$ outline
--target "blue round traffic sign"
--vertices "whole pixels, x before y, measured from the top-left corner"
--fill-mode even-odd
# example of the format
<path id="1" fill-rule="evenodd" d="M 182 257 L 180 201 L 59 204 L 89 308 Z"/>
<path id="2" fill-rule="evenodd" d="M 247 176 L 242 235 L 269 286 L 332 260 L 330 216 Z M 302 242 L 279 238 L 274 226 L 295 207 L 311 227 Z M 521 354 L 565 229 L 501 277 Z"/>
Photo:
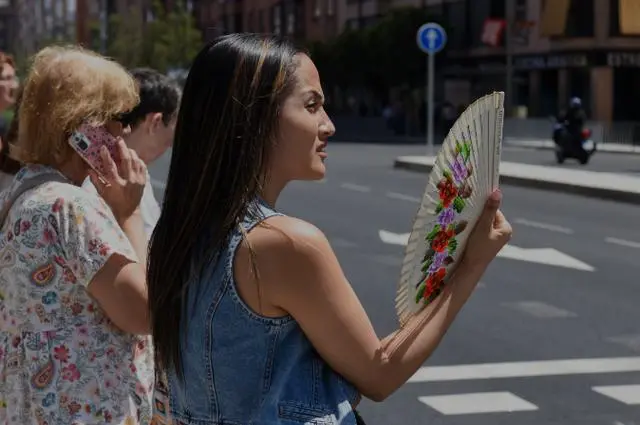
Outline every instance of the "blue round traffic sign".
<path id="1" fill-rule="evenodd" d="M 446 32 L 442 26 L 434 22 L 430 22 L 423 25 L 418 29 L 416 38 L 418 46 L 422 51 L 428 54 L 435 54 L 441 51 L 446 46 L 447 36 Z"/>

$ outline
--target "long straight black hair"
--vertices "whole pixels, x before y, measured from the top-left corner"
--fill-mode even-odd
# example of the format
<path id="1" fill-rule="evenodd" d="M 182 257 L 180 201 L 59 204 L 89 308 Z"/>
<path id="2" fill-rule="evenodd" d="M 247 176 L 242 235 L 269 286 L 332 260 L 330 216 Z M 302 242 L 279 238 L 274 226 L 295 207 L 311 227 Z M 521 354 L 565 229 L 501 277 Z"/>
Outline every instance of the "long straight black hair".
<path id="1" fill-rule="evenodd" d="M 287 41 L 269 36 L 250 34 L 231 34 L 216 39 L 204 47 L 195 58 L 186 81 L 176 127 L 172 156 L 161 216 L 152 236 L 148 262 L 149 309 L 157 365 L 172 368 L 182 377 L 180 349 L 182 328 L 188 316 L 184 312 L 190 282 L 194 277 L 194 270 L 201 271 L 216 255 L 247 212 L 248 203 L 259 195 L 277 129 L 279 107 L 294 84 L 299 50 Z"/>

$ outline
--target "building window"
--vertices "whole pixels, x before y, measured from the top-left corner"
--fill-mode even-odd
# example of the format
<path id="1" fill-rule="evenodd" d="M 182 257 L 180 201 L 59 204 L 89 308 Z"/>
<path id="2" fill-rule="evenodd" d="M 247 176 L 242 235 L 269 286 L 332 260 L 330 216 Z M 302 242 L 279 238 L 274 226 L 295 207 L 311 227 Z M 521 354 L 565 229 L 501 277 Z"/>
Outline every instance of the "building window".
<path id="1" fill-rule="evenodd" d="M 292 36 L 295 32 L 295 23 L 296 23 L 294 11 L 290 9 L 287 13 L 287 23 L 286 21 L 287 29 L 287 34 Z"/>
<path id="2" fill-rule="evenodd" d="M 243 32 L 243 14 L 241 13 L 237 13 L 233 15 L 234 23 L 233 33 L 234 32 Z"/>
<path id="3" fill-rule="evenodd" d="M 227 17 L 226 15 L 222 15 L 218 22 L 219 26 L 218 35 L 227 34 L 229 29 L 227 23 Z"/>
<path id="4" fill-rule="evenodd" d="M 278 35 L 282 34 L 281 21 L 281 9 L 280 5 L 275 5 L 272 10 L 273 12 L 273 33 Z"/>
<path id="5" fill-rule="evenodd" d="M 548 37 L 556 37 L 564 35 L 567 25 L 567 17 L 571 4 L 570 0 L 544 0 L 542 4 L 542 9 L 540 21 L 540 35 Z"/>
<path id="6" fill-rule="evenodd" d="M 322 0 L 314 0 L 313 5 L 313 14 L 314 18 L 319 18 L 322 14 L 322 8 L 321 6 Z"/>
<path id="7" fill-rule="evenodd" d="M 610 11 L 609 15 L 610 19 L 609 24 L 609 35 L 615 37 L 636 37 L 640 36 L 640 4 L 634 1 L 616 0 L 610 0 Z"/>
<path id="8" fill-rule="evenodd" d="M 490 18 L 503 18 L 503 20 L 506 16 L 506 4 L 505 0 L 491 0 L 490 5 Z"/>
<path id="9" fill-rule="evenodd" d="M 565 37 L 571 38 L 576 37 L 594 37 L 594 32 L 595 21 L 594 17 L 595 11 L 594 4 L 594 0 L 571 0 L 566 23 Z"/>
<path id="10" fill-rule="evenodd" d="M 515 16 L 516 20 L 527 20 L 528 18 L 528 1 L 526 0 L 516 0 L 515 3 Z"/>

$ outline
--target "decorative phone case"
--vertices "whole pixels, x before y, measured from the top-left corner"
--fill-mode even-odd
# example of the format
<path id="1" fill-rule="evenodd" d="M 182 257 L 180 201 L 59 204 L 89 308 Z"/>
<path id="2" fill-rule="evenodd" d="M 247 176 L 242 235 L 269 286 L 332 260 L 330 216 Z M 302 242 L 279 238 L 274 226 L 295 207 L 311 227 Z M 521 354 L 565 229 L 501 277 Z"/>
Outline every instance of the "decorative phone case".
<path id="1" fill-rule="evenodd" d="M 69 139 L 69 143 L 74 149 L 85 161 L 93 169 L 102 177 L 105 178 L 105 165 L 100 155 L 100 150 L 102 146 L 106 146 L 113 160 L 117 162 L 119 157 L 117 144 L 119 140 L 111 134 L 104 126 L 92 126 L 88 124 L 82 124 L 79 129 L 74 132 Z"/>

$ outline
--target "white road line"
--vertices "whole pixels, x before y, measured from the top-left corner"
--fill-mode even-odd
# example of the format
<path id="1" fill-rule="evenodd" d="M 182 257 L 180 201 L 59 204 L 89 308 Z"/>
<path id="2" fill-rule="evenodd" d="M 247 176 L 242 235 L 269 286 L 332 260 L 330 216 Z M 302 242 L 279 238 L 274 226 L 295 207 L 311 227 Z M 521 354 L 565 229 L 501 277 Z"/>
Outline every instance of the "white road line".
<path id="1" fill-rule="evenodd" d="M 504 412 L 529 411 L 539 410 L 537 406 L 521 398 L 510 392 L 482 392 L 480 393 L 473 393 L 449 395 L 425 396 L 419 397 L 418 400 L 441 413 L 445 415 L 455 415 Z"/>
<path id="2" fill-rule="evenodd" d="M 535 301 L 519 301 L 521 302 L 505 303 L 503 305 L 540 319 L 547 319 L 568 318 L 577 317 L 577 314 L 567 310 L 562 309 L 546 303 Z"/>
<path id="3" fill-rule="evenodd" d="M 161 190 L 165 190 L 166 188 L 166 183 L 163 181 L 157 179 L 151 178 L 150 181 L 153 188 Z"/>
<path id="4" fill-rule="evenodd" d="M 348 240 L 340 238 L 329 238 L 331 245 L 335 248 L 352 248 L 357 247 L 357 244 Z"/>
<path id="5" fill-rule="evenodd" d="M 421 199 L 417 197 L 404 194 L 395 192 L 387 192 L 386 195 L 388 198 L 400 200 L 415 203 L 420 203 Z"/>
<path id="6" fill-rule="evenodd" d="M 553 248 L 522 248 L 511 245 L 505 245 L 498 254 L 498 257 L 561 267 L 564 267 L 591 272 L 596 271 L 594 267 L 559 251 Z M 379 230 L 379 237 L 383 243 L 388 244 L 406 246 L 410 237 L 410 233 L 396 233 L 383 230 Z"/>
<path id="7" fill-rule="evenodd" d="M 621 372 L 640 372 L 640 357 L 621 357 L 619 358 L 594 358 L 515 362 L 460 365 L 446 366 L 421 367 L 409 380 L 410 383 L 489 379 L 534 377 L 547 376 L 591 374 Z"/>
<path id="8" fill-rule="evenodd" d="M 574 232 L 572 229 L 556 225 L 533 221 L 521 218 L 516 218 L 514 223 L 529 227 L 551 231 L 566 234 L 573 234 Z"/>
<path id="9" fill-rule="evenodd" d="M 620 385 L 616 386 L 600 386 L 592 387 L 592 390 L 622 403 L 629 405 L 640 405 L 640 385 Z"/>
<path id="10" fill-rule="evenodd" d="M 640 351 L 640 334 L 631 334 L 627 335 L 619 335 L 605 339 L 609 342 L 621 345 L 632 350 L 636 351 Z"/>
<path id="11" fill-rule="evenodd" d="M 611 237 L 607 237 L 606 239 L 605 237 L 605 242 L 626 247 L 640 249 L 640 242 L 630 241 L 622 239 Z"/>
<path id="12" fill-rule="evenodd" d="M 349 190 L 358 192 L 367 193 L 371 191 L 371 188 L 369 187 L 351 183 L 344 183 L 340 185 L 341 188 Z"/>

